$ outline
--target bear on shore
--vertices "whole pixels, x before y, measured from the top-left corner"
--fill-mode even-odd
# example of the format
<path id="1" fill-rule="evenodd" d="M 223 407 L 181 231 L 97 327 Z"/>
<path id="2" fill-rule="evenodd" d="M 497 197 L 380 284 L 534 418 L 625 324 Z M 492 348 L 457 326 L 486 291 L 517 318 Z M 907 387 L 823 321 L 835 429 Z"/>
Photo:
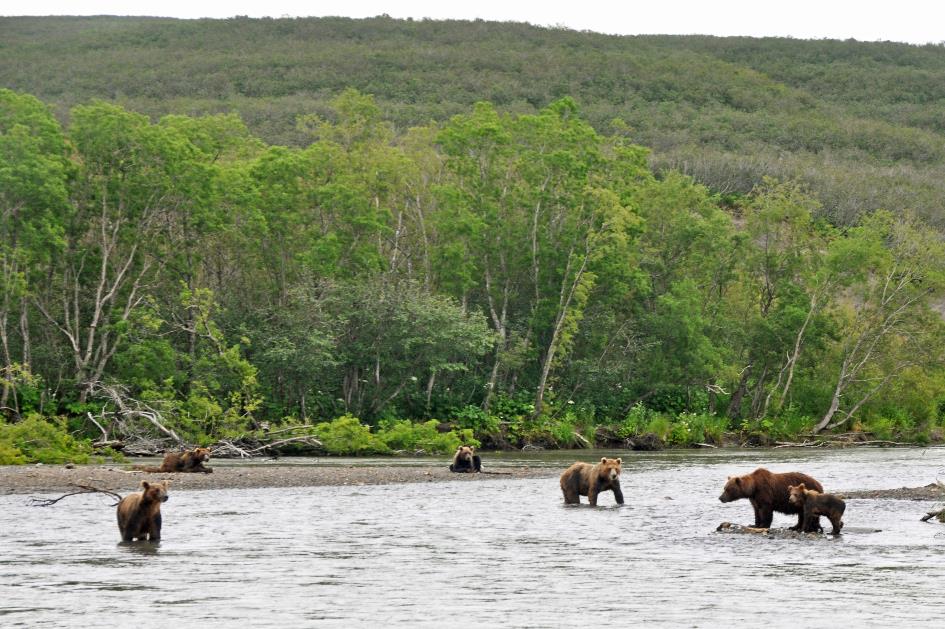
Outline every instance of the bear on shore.
<path id="1" fill-rule="evenodd" d="M 798 514 L 798 522 L 791 530 L 801 531 L 806 530 L 804 519 L 803 508 L 791 503 L 789 487 L 803 483 L 809 488 L 822 491 L 822 485 L 815 479 L 800 472 L 773 473 L 764 468 L 758 468 L 754 472 L 741 476 L 729 476 L 719 500 L 726 503 L 747 497 L 753 506 L 755 518 L 754 526 L 760 528 L 770 528 L 774 511 L 787 514 Z M 810 526 L 819 527 L 819 517 L 815 517 L 812 523 L 806 523 Z"/>
<path id="2" fill-rule="evenodd" d="M 804 482 L 796 486 L 789 486 L 789 502 L 801 508 L 805 522 L 804 527 L 804 532 L 813 532 L 820 528 L 817 522 L 820 516 L 825 516 L 830 520 L 832 527 L 831 535 L 840 535 L 840 531 L 843 526 L 842 517 L 845 510 L 845 503 L 839 496 L 819 492 L 807 488 Z"/>
<path id="3" fill-rule="evenodd" d="M 477 454 L 472 446 L 467 446 L 463 445 L 458 448 L 449 467 L 451 472 L 462 473 L 477 473 L 481 472 L 481 457 Z"/>
<path id="4" fill-rule="evenodd" d="M 610 459 L 602 457 L 599 463 L 595 464 L 576 462 L 560 475 L 560 484 L 566 504 L 580 504 L 580 496 L 587 496 L 590 506 L 596 506 L 598 496 L 602 491 L 612 490 L 617 504 L 625 504 L 619 480 L 622 458 Z"/>
<path id="5" fill-rule="evenodd" d="M 162 520 L 160 510 L 161 504 L 168 500 L 167 489 L 170 481 L 164 481 L 153 483 L 141 481 L 142 491 L 130 494 L 122 499 L 117 506 L 117 519 L 123 542 L 130 542 L 136 540 L 160 541 Z"/>
<path id="6" fill-rule="evenodd" d="M 170 453 L 166 454 L 160 467 L 144 467 L 139 469 L 148 472 L 171 473 L 176 472 L 191 473 L 212 473 L 213 469 L 209 467 L 205 467 L 203 463 L 210 459 L 211 453 L 208 448 L 197 447 L 197 448 L 179 453 Z"/>

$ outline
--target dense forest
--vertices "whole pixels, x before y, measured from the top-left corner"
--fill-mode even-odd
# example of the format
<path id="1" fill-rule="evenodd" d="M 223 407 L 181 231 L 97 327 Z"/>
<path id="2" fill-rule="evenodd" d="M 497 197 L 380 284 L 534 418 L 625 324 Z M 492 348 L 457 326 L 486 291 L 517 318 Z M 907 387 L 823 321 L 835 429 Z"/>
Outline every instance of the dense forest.
<path id="1" fill-rule="evenodd" d="M 620 37 L 510 23 L 344 18 L 190 20 L 115 17 L 49 18 L 0 18 L 0 86 L 34 95 L 51 104 L 62 121 L 71 107 L 99 97 L 151 116 L 238 112 L 254 135 L 273 145 L 305 146 L 309 140 L 297 117 L 307 114 L 329 115 L 331 99 L 348 87 L 371 95 L 399 131 L 466 112 L 477 101 L 489 101 L 502 111 L 532 114 L 565 95 L 576 99 L 585 118 L 600 133 L 611 136 L 615 117 L 626 123 L 619 131 L 638 144 L 652 148 L 651 165 L 659 173 L 675 169 L 720 193 L 747 194 L 766 176 L 802 182 L 821 202 L 824 215 L 849 225 L 865 210 L 909 208 L 941 227 L 941 201 L 945 193 L 945 48 L 884 42 L 658 36 Z"/>
<path id="2" fill-rule="evenodd" d="M 0 25 L 0 88 L 0 408 L 0 463 L 88 454 L 90 440 L 133 435 L 204 444 L 308 427 L 329 452 L 445 451 L 466 440 L 489 446 L 579 446 L 649 435 L 669 444 L 719 443 L 726 430 L 771 440 L 824 431 L 863 431 L 877 438 L 939 439 L 945 414 L 942 297 L 945 250 L 941 236 L 942 117 L 935 117 L 945 50 L 890 44 L 694 38 L 619 38 L 517 25 L 341 19 L 197 21 L 103 18 L 7 18 Z M 911 81 L 917 85 L 907 100 L 892 93 Z"/>

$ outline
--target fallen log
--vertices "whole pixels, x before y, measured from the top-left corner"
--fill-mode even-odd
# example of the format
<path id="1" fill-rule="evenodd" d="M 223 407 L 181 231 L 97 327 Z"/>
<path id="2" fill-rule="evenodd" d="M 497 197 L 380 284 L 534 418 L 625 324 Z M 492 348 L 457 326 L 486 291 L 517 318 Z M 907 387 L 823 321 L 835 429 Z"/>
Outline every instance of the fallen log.
<path id="1" fill-rule="evenodd" d="M 728 522 L 723 522 L 717 528 L 715 532 L 733 534 L 741 534 L 756 535 L 769 538 L 780 539 L 822 539 L 826 537 L 821 533 L 807 533 L 789 529 L 771 528 L 763 528 L 750 526 L 746 526 Z"/>

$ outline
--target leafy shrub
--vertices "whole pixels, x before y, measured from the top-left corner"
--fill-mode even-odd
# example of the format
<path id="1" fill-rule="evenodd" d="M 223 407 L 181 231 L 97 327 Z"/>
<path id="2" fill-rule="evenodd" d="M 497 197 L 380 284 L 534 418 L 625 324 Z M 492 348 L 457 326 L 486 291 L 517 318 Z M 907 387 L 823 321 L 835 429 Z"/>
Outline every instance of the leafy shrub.
<path id="1" fill-rule="evenodd" d="M 668 441 L 672 430 L 672 424 L 669 418 L 662 414 L 655 414 L 647 424 L 645 432 L 655 433 L 662 441 Z"/>
<path id="2" fill-rule="evenodd" d="M 345 415 L 328 422 L 319 423 L 315 429 L 315 433 L 329 454 L 340 455 L 388 454 L 390 450 L 386 444 L 375 435 L 371 433 L 370 427 L 362 424 L 357 418 L 349 415 Z"/>
<path id="3" fill-rule="evenodd" d="M 462 429 L 468 429 L 478 434 L 489 433 L 496 433 L 499 429 L 499 417 L 488 413 L 478 406 L 474 405 L 467 405 L 453 415 L 454 419 Z"/>
<path id="4" fill-rule="evenodd" d="M 641 434 L 646 431 L 648 423 L 649 411 L 641 402 L 637 402 L 630 410 L 622 423 L 618 429 L 618 434 L 624 438 L 630 437 Z"/>
<path id="5" fill-rule="evenodd" d="M 705 413 L 682 413 L 676 418 L 669 436 L 669 442 L 678 445 L 694 445 L 707 442 L 720 443 L 728 424 L 727 418 Z"/>
<path id="6" fill-rule="evenodd" d="M 0 424 L 0 464 L 17 464 L 37 462 L 48 463 L 87 463 L 92 451 L 90 442 L 76 439 L 67 432 L 65 418 L 46 418 L 36 413 L 31 413 L 22 421 L 12 424 Z"/>
<path id="7" fill-rule="evenodd" d="M 26 458 L 21 451 L 9 442 L 0 437 L 0 465 L 17 465 L 24 464 L 28 462 Z"/>
<path id="8" fill-rule="evenodd" d="M 381 421 L 381 430 L 378 434 L 378 438 L 391 450 L 422 450 L 428 453 L 448 454 L 452 453 L 461 445 L 467 445 L 480 446 L 479 442 L 473 438 L 473 431 L 467 428 L 461 430 L 442 433 L 437 430 L 438 420 L 432 420 L 421 423 L 414 423 L 408 420 Z"/>

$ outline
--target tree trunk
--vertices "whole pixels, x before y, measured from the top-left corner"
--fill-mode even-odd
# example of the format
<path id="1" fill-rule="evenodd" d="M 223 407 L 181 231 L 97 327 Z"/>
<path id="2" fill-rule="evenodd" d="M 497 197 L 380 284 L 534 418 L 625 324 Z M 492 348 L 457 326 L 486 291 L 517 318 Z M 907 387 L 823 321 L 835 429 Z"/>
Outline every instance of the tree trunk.
<path id="1" fill-rule="evenodd" d="M 430 414 L 432 397 L 432 392 L 434 388 L 436 376 L 436 371 L 431 371 L 426 388 L 426 403 L 425 412 L 428 418 Z"/>
<path id="2" fill-rule="evenodd" d="M 588 242 L 586 242 L 582 263 L 568 287 L 567 282 L 571 266 L 572 256 L 569 252 L 567 268 L 565 270 L 559 301 L 558 313 L 552 335 L 542 366 L 541 374 L 538 385 L 536 395 L 534 417 L 540 415 L 543 409 L 543 400 L 547 385 L 548 379 L 567 314 L 573 300 L 576 291 L 583 277 L 589 259 Z"/>
<path id="3" fill-rule="evenodd" d="M 731 419 L 736 420 L 741 418 L 742 414 L 741 408 L 743 399 L 747 392 L 747 383 L 750 376 L 751 363 L 743 369 L 741 378 L 739 383 L 732 395 L 727 412 L 727 416 Z"/>

